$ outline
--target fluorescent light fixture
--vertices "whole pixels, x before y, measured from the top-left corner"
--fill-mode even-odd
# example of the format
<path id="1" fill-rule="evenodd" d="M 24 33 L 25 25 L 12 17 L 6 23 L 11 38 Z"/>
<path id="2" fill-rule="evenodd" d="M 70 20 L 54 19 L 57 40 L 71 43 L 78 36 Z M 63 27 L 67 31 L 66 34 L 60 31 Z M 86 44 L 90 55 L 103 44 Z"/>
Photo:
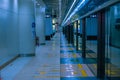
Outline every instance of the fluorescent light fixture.
<path id="1" fill-rule="evenodd" d="M 55 30 L 55 25 L 53 25 L 53 30 Z"/>
<path id="2" fill-rule="evenodd" d="M 37 3 L 38 6 L 41 4 Z"/>
<path id="3" fill-rule="evenodd" d="M 54 25 L 56 23 L 55 19 L 53 19 L 52 22 Z"/>
<path id="4" fill-rule="evenodd" d="M 82 0 L 73 11 L 64 23 L 63 26 L 67 21 L 68 23 L 68 19 L 69 21 L 73 15 L 86 4 L 89 0 Z"/>
<path id="5" fill-rule="evenodd" d="M 69 19 L 70 21 L 70 19 L 78 10 L 85 1 L 86 0 L 82 0 L 82 2 L 80 2 L 80 3 L 74 10 L 71 14 L 69 18 L 68 17 L 66 21 L 64 22 L 66 23 Z"/>
<path id="6" fill-rule="evenodd" d="M 74 1 L 67 14 L 62 23 L 65 21 L 72 9 L 76 1 L 77 0 L 74 0 Z"/>

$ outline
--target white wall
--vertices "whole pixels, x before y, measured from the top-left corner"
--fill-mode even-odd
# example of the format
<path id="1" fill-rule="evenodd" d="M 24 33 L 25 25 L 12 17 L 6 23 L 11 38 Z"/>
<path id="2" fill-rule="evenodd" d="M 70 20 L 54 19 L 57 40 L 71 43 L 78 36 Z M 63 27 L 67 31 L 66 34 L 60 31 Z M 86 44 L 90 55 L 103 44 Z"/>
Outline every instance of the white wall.
<path id="1" fill-rule="evenodd" d="M 39 36 L 39 42 L 40 44 L 44 44 L 45 42 L 45 6 L 43 2 L 41 1 L 43 0 L 40 0 L 40 5 L 38 7 L 36 4 L 36 34 L 38 38 Z"/>
<path id="2" fill-rule="evenodd" d="M 14 57 L 19 53 L 19 40 L 18 25 L 18 5 L 17 0 L 0 0 L 0 65 L 1 65 L 7 61 L 8 61 Z"/>
<path id="3" fill-rule="evenodd" d="M 32 0 L 19 0 L 19 31 L 20 35 L 19 33 L 20 41 L 20 47 L 19 51 L 20 49 L 20 54 L 25 54 L 23 55 L 31 54 L 35 54 L 35 38 L 33 37 L 32 28 L 32 23 L 35 22 L 35 15 L 34 8 L 34 4 Z"/>
<path id="4" fill-rule="evenodd" d="M 32 0 L 0 0 L 0 65 L 4 64 L 5 63 L 13 58 L 19 54 L 28 54 L 35 53 L 35 40 L 32 33 L 32 22 L 36 21 L 35 20 L 34 8 L 34 4 L 33 4 Z"/>

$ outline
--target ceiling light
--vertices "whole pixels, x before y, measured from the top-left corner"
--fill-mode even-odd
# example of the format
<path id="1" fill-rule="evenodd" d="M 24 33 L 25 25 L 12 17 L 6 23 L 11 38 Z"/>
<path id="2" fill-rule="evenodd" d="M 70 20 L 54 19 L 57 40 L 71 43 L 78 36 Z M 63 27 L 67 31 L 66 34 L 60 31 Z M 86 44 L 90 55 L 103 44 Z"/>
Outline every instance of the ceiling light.
<path id="1" fill-rule="evenodd" d="M 85 5 L 89 0 L 82 0 L 73 11 L 64 23 L 63 26 L 67 21 L 68 23 L 68 19 L 69 21 L 73 15 Z"/>
<path id="2" fill-rule="evenodd" d="M 38 6 L 41 4 L 37 3 Z"/>
<path id="3" fill-rule="evenodd" d="M 68 17 L 66 21 L 64 22 L 66 23 L 69 19 L 70 21 L 70 19 L 78 10 L 85 1 L 86 0 L 81 0 L 83 1 L 79 3 L 79 4 L 74 10 L 71 14 L 69 18 Z"/>
<path id="4" fill-rule="evenodd" d="M 63 23 L 66 19 L 71 11 L 76 1 L 77 0 L 74 0 L 74 1 L 67 14 L 62 23 L 63 25 Z"/>

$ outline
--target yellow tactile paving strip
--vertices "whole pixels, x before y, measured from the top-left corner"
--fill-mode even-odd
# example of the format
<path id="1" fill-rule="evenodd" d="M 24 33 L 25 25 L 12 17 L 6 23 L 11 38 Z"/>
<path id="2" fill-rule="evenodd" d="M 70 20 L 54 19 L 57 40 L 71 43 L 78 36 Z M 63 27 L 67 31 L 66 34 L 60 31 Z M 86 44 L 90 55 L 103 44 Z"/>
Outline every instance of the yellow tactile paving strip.
<path id="1" fill-rule="evenodd" d="M 61 77 L 90 77 L 90 76 L 94 77 L 94 76 L 87 66 L 86 64 L 61 64 Z M 61 55 L 61 58 L 68 58 L 66 59 L 72 58 L 76 59 L 77 58 L 81 58 L 81 56 L 75 52 L 71 53 L 68 52 L 64 53 L 59 54 Z M 75 50 L 75 48 L 71 47 L 67 47 L 70 46 L 71 46 L 71 45 L 64 43 L 63 43 L 62 42 L 60 50 L 65 51 Z M 65 46 L 63 48 L 62 45 L 63 45 Z M 61 40 L 66 41 L 64 39 Z"/>
<path id="2" fill-rule="evenodd" d="M 111 69 L 106 70 L 106 74 L 108 74 L 110 77 L 120 77 L 120 68 L 118 68 L 114 66 L 111 64 L 110 68 L 111 67 Z M 79 75 L 83 77 L 88 77 L 89 76 L 89 74 L 87 74 L 87 70 L 86 69 L 83 69 L 84 67 L 83 64 L 77 64 L 78 67 L 78 69 L 80 71 L 81 74 Z M 89 66 L 89 68 L 92 68 L 92 70 L 93 70 L 95 75 L 97 75 L 97 64 L 94 63 L 94 64 L 87 64 Z M 87 52 L 87 55 L 86 56 L 87 58 L 93 58 L 96 59 L 97 58 L 97 53 L 94 53 L 94 52 L 93 53 L 90 52 L 91 53 Z M 63 54 L 61 57 L 63 57 L 63 58 L 78 58 L 78 55 L 76 55 L 76 53 L 73 54 L 72 55 L 64 56 Z M 72 74 L 74 74 L 74 76 L 76 76 L 76 74 L 79 74 L 79 72 L 73 70 Z M 81 46 L 82 44 L 79 44 L 79 48 L 78 49 L 79 50 L 82 51 L 82 49 Z M 66 47 L 68 50 L 74 50 L 74 48 L 68 48 Z M 88 48 L 85 49 L 89 51 L 90 49 Z M 79 56 L 81 56 L 81 54 L 79 54 Z M 73 45 L 76 46 L 76 44 Z M 64 50 L 61 48 L 61 50 Z M 64 70 L 64 72 L 67 72 Z M 66 44 L 64 44 L 65 46 Z M 69 53 L 66 53 L 69 54 Z M 68 44 L 67 45 L 68 45 Z M 79 69 L 80 69 L 80 70 Z M 71 70 L 72 71 L 72 70 Z"/>
<path id="3" fill-rule="evenodd" d="M 46 64 L 44 64 L 44 65 L 40 67 L 40 70 L 39 68 L 36 74 L 37 75 L 32 76 L 35 78 L 45 78 L 43 79 L 48 78 L 53 78 L 57 79 L 61 77 L 59 76 L 60 70 L 59 65 L 55 64 L 50 65 Z M 53 75 L 54 74 L 56 75 Z"/>
<path id="4" fill-rule="evenodd" d="M 61 54 L 61 56 L 60 54 L 61 58 L 80 58 L 80 56 L 77 56 L 80 54 L 72 53 L 70 54 L 68 53 L 64 54 Z"/>
<path id="5" fill-rule="evenodd" d="M 88 77 L 88 76 L 85 70 L 81 70 L 82 76 L 84 77 Z"/>
<path id="6" fill-rule="evenodd" d="M 106 74 L 108 74 L 108 76 L 115 77 L 120 77 L 120 68 L 119 68 L 112 64 L 107 64 L 109 67 L 108 71 L 106 68 Z"/>
<path id="7" fill-rule="evenodd" d="M 24 67 L 15 77 L 15 78 L 11 80 L 60 80 L 60 35 L 59 33 L 55 33 L 57 34 L 50 40 L 52 41 L 46 41 L 46 45 L 38 46 L 36 50 L 36 56 L 31 59 L 31 61 L 29 61 L 29 63 L 25 66 Z"/>
<path id="8" fill-rule="evenodd" d="M 34 78 L 45 78 L 43 79 L 48 78 L 46 79 L 51 78 L 60 78 L 60 76 L 34 76 Z"/>
<path id="9" fill-rule="evenodd" d="M 84 65 L 80 64 L 76 64 L 66 65 L 62 64 L 61 67 L 61 76 L 63 77 L 67 76 L 78 77 L 94 77 L 94 76 L 89 69 L 84 63 Z"/>
<path id="10" fill-rule="evenodd" d="M 80 64 L 78 64 L 78 68 L 80 68 L 80 69 L 84 67 Z"/>

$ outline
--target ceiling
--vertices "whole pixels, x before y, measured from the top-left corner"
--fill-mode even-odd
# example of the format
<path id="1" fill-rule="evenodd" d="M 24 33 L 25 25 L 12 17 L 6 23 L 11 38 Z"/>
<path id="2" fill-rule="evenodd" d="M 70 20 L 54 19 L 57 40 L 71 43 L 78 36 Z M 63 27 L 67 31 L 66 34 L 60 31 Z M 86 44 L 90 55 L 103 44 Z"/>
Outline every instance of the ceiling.
<path id="1" fill-rule="evenodd" d="M 58 15 L 59 11 L 59 0 L 43 0 L 46 6 L 46 14 L 57 15 L 58 17 L 59 13 Z"/>
<path id="2" fill-rule="evenodd" d="M 91 11 L 100 5 L 106 2 L 106 1 L 110 1 L 108 0 L 91 0 L 85 5 L 88 5 L 84 7 L 80 10 L 78 10 L 80 11 L 76 13 L 80 16 L 81 16 L 89 12 L 90 11 Z"/>
<path id="3" fill-rule="evenodd" d="M 57 18 L 63 19 L 67 11 L 68 10 L 69 10 L 70 5 L 71 7 L 71 3 L 75 0 L 43 0 L 46 5 L 46 14 L 56 15 Z M 62 21 L 62 20 L 61 19 L 61 21 Z"/>
<path id="4" fill-rule="evenodd" d="M 72 4 L 74 0 L 43 0 L 44 4 L 45 2 L 46 8 L 46 14 L 51 15 L 54 17 L 55 17 L 59 19 L 60 19 L 60 23 L 63 21 L 66 15 Z M 86 4 L 86 6 L 82 8 L 82 9 L 78 11 L 78 15 L 82 15 L 89 11 L 93 9 L 100 4 L 106 1 L 109 1 L 107 0 L 89 0 L 89 2 L 90 3 Z M 71 13 L 75 7 L 76 7 L 81 0 L 76 0 L 76 2 L 72 10 L 71 9 Z M 35 0 L 39 2 L 41 0 Z"/>
<path id="5" fill-rule="evenodd" d="M 66 14 L 69 9 L 69 8 L 74 0 L 43 0 L 44 4 L 45 2 L 46 8 L 46 14 L 51 15 L 54 17 L 58 18 L 59 20 L 60 18 L 60 22 L 63 20 Z M 39 0 L 35 0 L 39 3 L 41 1 Z"/>

